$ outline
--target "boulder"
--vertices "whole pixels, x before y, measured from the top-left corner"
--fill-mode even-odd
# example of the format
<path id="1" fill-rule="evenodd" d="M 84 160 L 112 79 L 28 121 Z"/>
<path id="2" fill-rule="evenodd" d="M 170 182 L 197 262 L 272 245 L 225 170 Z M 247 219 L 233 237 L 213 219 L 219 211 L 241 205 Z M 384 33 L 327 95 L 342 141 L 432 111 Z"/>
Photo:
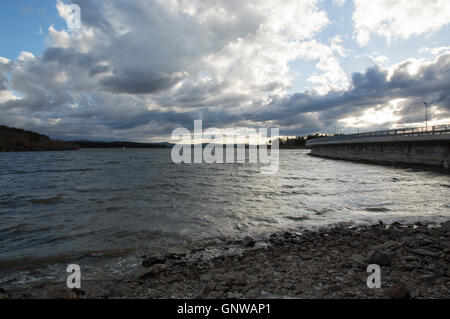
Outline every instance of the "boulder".
<path id="1" fill-rule="evenodd" d="M 138 279 L 144 279 L 148 277 L 155 277 L 159 275 L 160 273 L 164 272 L 167 268 L 167 266 L 163 264 L 157 264 L 138 274 Z"/>
<path id="2" fill-rule="evenodd" d="M 243 242 L 243 246 L 246 248 L 254 247 L 255 246 L 255 242 L 253 238 L 249 237 L 245 237 L 247 238 L 244 238 Z"/>
<path id="3" fill-rule="evenodd" d="M 387 296 L 392 299 L 402 299 L 409 298 L 411 294 L 410 293 L 406 284 L 402 282 L 400 283 L 394 284 L 393 286 L 389 288 L 387 292 Z"/>
<path id="4" fill-rule="evenodd" d="M 144 258 L 141 263 L 143 267 L 148 268 L 154 266 L 152 265 L 160 264 L 164 264 L 165 262 L 165 260 L 161 258 L 155 257 L 151 257 L 149 258 Z"/>
<path id="5" fill-rule="evenodd" d="M 392 259 L 390 255 L 384 252 L 381 252 L 377 250 L 375 250 L 369 257 L 367 261 L 371 264 L 376 264 L 382 266 L 390 266 L 392 262 Z"/>

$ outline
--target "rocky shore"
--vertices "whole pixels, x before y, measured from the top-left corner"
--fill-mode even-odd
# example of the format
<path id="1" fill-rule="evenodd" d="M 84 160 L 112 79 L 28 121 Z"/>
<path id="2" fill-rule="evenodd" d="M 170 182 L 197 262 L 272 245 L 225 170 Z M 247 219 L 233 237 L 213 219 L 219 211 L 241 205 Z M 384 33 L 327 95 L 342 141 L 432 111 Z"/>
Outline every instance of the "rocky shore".
<path id="1" fill-rule="evenodd" d="M 413 299 L 430 298 L 450 298 L 450 221 L 440 225 L 432 225 L 417 223 L 413 225 L 403 225 L 396 223 L 389 225 L 382 224 L 362 227 L 342 226 L 312 232 L 273 234 L 258 242 L 248 237 L 241 241 L 228 242 L 223 254 L 212 258 L 204 250 L 194 250 L 189 254 L 148 257 L 143 255 L 139 271 L 134 278 L 124 278 L 111 281 L 83 281 L 82 290 L 64 290 L 65 283 L 51 284 L 26 291 L 10 291 L 0 290 L 0 295 L 4 298 L 184 298 L 190 299 L 255 298 L 261 299 L 282 298 L 344 298 L 349 299 L 372 298 Z M 371 289 L 367 288 L 367 268 L 369 264 L 378 264 L 381 268 L 381 289 Z"/>

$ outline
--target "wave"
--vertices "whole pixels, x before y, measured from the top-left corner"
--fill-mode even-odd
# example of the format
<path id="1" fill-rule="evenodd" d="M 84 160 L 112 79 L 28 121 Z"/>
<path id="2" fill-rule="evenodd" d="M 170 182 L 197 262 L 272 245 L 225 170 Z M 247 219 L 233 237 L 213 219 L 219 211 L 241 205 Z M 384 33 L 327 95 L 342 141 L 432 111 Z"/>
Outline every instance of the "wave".
<path id="1" fill-rule="evenodd" d="M 367 211 L 372 212 L 389 212 L 390 210 L 390 209 L 383 207 L 370 207 L 366 208 Z"/>
<path id="2" fill-rule="evenodd" d="M 62 202 L 62 197 L 58 196 L 49 198 L 41 199 L 34 199 L 28 201 L 32 204 L 49 205 L 58 203 Z"/>

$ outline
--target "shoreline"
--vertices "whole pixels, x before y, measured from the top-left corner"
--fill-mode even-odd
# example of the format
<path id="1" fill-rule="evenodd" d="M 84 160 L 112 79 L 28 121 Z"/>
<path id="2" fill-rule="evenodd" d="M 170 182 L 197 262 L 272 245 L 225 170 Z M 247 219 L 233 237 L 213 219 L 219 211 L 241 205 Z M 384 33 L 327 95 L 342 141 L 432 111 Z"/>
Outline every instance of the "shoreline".
<path id="1" fill-rule="evenodd" d="M 450 220 L 440 225 L 416 223 L 351 227 L 339 226 L 300 233 L 277 233 L 257 242 L 248 237 L 241 241 L 230 241 L 222 254 L 214 257 L 208 257 L 207 250 L 193 249 L 190 254 L 158 256 L 145 256 L 135 275 L 111 280 L 82 281 L 82 289 L 69 291 L 64 282 L 51 283 L 14 291 L 7 291 L 0 287 L 0 299 L 13 298 L 45 298 L 55 299 L 98 298 L 208 299 L 366 299 L 392 298 L 397 299 L 450 298 Z M 366 267 L 370 264 L 379 264 L 381 268 L 381 289 L 369 289 L 366 284 L 369 274 Z"/>

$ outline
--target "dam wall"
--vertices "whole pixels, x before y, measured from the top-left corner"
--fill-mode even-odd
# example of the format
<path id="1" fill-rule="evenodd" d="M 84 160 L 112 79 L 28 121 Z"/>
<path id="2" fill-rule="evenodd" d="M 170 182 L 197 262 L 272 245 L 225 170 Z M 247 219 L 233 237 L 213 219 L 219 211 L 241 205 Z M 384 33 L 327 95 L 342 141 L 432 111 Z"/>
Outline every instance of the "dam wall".
<path id="1" fill-rule="evenodd" d="M 426 128 L 420 128 L 396 130 L 383 131 L 349 135 L 344 135 L 320 138 L 312 140 L 307 144 L 311 149 L 310 155 L 327 158 L 356 161 L 362 161 L 383 164 L 394 164 L 414 166 L 443 168 L 449 171 L 450 159 L 450 126 L 445 125 Z"/>

